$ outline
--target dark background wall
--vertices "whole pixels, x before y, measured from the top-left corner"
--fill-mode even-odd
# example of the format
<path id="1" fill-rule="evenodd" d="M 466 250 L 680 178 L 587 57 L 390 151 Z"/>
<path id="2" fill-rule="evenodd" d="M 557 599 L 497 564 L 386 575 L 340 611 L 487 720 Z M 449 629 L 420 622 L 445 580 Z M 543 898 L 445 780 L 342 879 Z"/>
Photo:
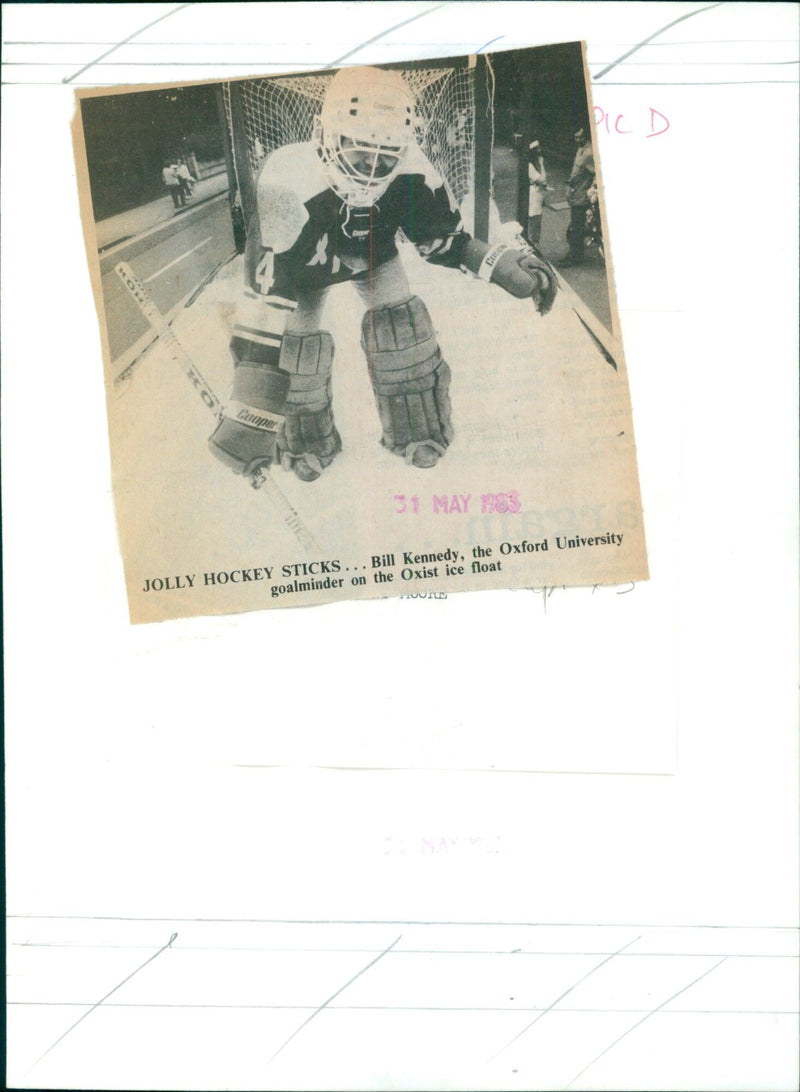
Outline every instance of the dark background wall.
<path id="1" fill-rule="evenodd" d="M 221 160 L 224 155 L 224 136 L 218 113 L 215 88 L 209 85 L 112 95 L 82 100 L 82 114 L 95 220 L 100 220 L 166 194 L 161 173 L 165 158 L 194 153 L 198 160 Z"/>
<path id="2" fill-rule="evenodd" d="M 574 156 L 573 134 L 577 128 L 590 126 L 581 50 L 579 42 L 536 49 L 516 50 L 490 54 L 496 82 L 495 97 L 495 138 L 498 143 L 514 144 L 513 134 L 522 132 L 525 111 L 529 112 L 531 138 L 539 139 L 549 158 L 571 163 Z"/>

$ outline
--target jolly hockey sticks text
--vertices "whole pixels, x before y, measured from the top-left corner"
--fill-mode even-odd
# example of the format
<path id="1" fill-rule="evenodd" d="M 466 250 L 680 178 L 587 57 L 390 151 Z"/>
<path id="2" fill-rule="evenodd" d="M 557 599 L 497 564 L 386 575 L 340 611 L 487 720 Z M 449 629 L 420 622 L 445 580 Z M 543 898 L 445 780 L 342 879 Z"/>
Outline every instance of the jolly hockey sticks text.
<path id="1" fill-rule="evenodd" d="M 115 266 L 115 271 L 166 350 L 171 360 L 181 368 L 207 408 L 217 416 L 221 412 L 222 404 L 158 309 L 146 289 L 127 263 L 121 262 Z M 251 485 L 262 492 L 279 512 L 283 521 L 307 551 L 318 551 L 317 545 L 296 511 L 277 485 L 269 476 L 260 469 L 250 477 Z"/>

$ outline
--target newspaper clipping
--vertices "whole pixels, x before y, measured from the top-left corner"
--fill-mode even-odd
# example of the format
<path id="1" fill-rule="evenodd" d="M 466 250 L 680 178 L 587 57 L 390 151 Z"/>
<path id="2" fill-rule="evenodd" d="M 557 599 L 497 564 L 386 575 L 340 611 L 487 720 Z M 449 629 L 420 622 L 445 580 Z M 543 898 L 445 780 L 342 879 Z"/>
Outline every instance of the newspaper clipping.
<path id="1" fill-rule="evenodd" d="M 529 587 L 616 584 L 648 578 L 627 373 L 619 337 L 601 180 L 583 48 L 578 43 L 422 62 L 200 84 L 81 91 L 74 132 L 87 246 L 103 341 L 113 488 L 132 623 L 389 596 Z"/>

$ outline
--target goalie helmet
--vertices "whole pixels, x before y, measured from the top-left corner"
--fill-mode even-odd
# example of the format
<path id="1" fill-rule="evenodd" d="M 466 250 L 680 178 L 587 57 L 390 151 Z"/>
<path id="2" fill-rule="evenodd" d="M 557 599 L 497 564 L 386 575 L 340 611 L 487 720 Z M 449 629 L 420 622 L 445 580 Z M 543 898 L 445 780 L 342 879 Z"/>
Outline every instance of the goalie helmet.
<path id="1" fill-rule="evenodd" d="M 328 184 L 351 207 L 370 207 L 383 194 L 399 170 L 409 146 L 415 141 L 414 122 L 414 101 L 401 73 L 372 68 L 342 69 L 332 79 L 326 92 L 319 117 L 315 118 L 315 135 Z"/>

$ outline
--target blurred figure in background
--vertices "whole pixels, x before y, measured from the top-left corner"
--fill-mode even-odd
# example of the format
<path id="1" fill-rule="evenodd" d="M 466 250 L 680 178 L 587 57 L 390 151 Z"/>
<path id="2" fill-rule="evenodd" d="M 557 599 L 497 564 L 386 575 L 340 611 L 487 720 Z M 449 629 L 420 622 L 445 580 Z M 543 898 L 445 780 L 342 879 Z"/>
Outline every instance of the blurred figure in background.
<path id="1" fill-rule="evenodd" d="M 574 133 L 576 152 L 567 186 L 567 200 L 571 209 L 571 222 L 567 232 L 567 241 L 569 245 L 569 254 L 561 264 L 569 265 L 582 263 L 584 256 L 587 212 L 590 207 L 589 191 L 595 180 L 595 166 L 591 144 L 585 130 L 581 128 Z"/>
<path id="2" fill-rule="evenodd" d="M 587 194 L 590 203 L 586 213 L 586 230 L 585 239 L 588 244 L 595 247 L 600 257 L 605 260 L 599 201 L 598 188 L 595 180 Z"/>
<path id="3" fill-rule="evenodd" d="M 177 172 L 177 164 L 171 160 L 165 160 L 163 164 L 162 174 L 162 178 L 165 185 L 172 198 L 175 208 L 182 208 L 185 204 L 185 199 L 183 187 Z"/>
<path id="4" fill-rule="evenodd" d="M 192 196 L 194 185 L 196 180 L 190 171 L 184 159 L 181 159 L 176 168 L 176 172 L 184 199 L 184 201 Z"/>
<path id="5" fill-rule="evenodd" d="M 528 233 L 528 240 L 532 245 L 537 246 L 541 235 L 542 215 L 547 188 L 547 177 L 539 141 L 534 139 L 529 146 L 528 178 L 529 182 Z"/>

